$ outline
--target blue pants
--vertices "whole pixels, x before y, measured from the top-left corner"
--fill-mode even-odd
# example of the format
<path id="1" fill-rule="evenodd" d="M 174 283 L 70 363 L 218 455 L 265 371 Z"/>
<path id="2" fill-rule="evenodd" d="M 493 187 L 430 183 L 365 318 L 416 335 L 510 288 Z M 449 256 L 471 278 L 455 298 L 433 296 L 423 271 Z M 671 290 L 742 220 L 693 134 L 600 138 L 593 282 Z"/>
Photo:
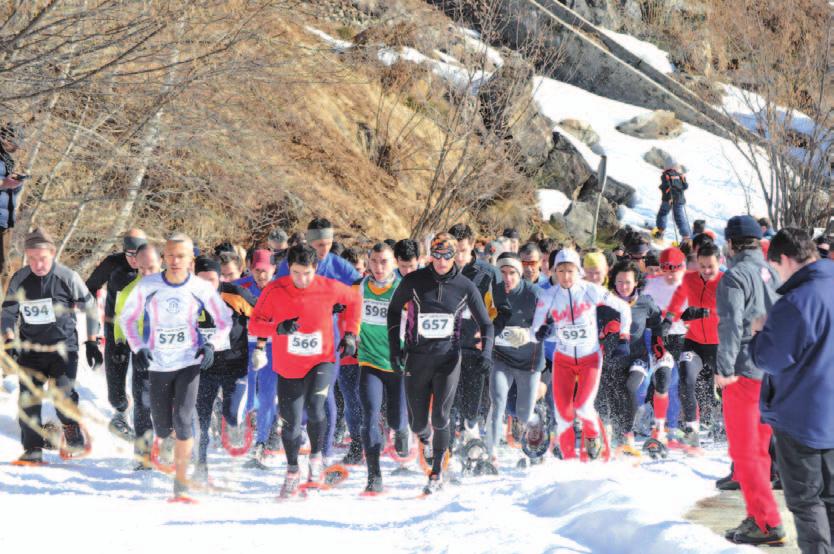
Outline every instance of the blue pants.
<path id="1" fill-rule="evenodd" d="M 389 428 L 395 431 L 400 431 L 407 428 L 408 421 L 405 394 L 404 380 L 402 375 L 392 372 L 381 371 L 367 366 L 362 366 L 359 371 L 359 388 L 358 393 L 361 400 L 361 431 L 363 444 L 366 451 L 384 448 L 386 438 L 382 435 L 379 418 L 384 397 L 386 400 L 386 418 Z"/>
<path id="2" fill-rule="evenodd" d="M 665 230 L 667 225 L 667 216 L 671 210 L 673 213 L 674 219 L 682 239 L 691 237 L 691 230 L 685 212 L 685 205 L 676 203 L 674 204 L 663 202 L 661 205 L 656 218 L 656 227 L 660 230 Z"/>
<path id="3" fill-rule="evenodd" d="M 362 408 L 360 402 L 359 382 L 360 378 L 360 367 L 357 365 L 347 365 L 340 368 L 338 379 L 338 384 L 344 400 L 344 415 L 346 422 L 352 441 L 358 440 L 361 432 L 362 416 Z"/>
<path id="4" fill-rule="evenodd" d="M 247 412 L 257 409 L 256 426 L 256 442 L 264 442 L 268 440 L 271 429 L 277 415 L 277 393 L 278 375 L 272 370 L 272 345 L 268 343 L 265 351 L 267 355 L 267 365 L 257 371 L 253 370 L 250 363 L 247 378 L 248 391 L 246 405 Z M 255 342 L 249 342 L 250 359 L 255 346 Z"/>

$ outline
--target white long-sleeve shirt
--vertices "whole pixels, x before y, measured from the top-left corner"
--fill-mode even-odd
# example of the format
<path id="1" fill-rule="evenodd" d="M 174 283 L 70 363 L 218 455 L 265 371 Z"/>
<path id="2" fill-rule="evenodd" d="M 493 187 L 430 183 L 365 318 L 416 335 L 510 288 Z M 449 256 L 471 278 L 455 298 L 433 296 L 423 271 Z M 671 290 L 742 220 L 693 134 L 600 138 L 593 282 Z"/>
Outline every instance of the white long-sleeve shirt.
<path id="1" fill-rule="evenodd" d="M 618 298 L 610 291 L 598 285 L 584 281 L 578 281 L 569 290 L 557 285 L 543 291 L 538 303 L 532 326 L 533 334 L 546 320 L 549 313 L 554 322 L 556 347 L 555 352 L 578 359 L 600 351 L 599 336 L 596 307 L 603 305 L 609 306 L 620 314 L 621 328 L 626 334 L 631 327 L 631 309 L 626 302 Z M 622 338 L 628 338 L 625 333 Z"/>
<path id="2" fill-rule="evenodd" d="M 175 371 L 198 363 L 195 356 L 204 339 L 199 332 L 198 319 L 204 309 L 215 323 L 216 331 L 209 341 L 218 351 L 227 343 L 232 324 L 232 312 L 208 282 L 191 275 L 181 284 L 171 284 L 166 281 L 163 272 L 142 278 L 126 299 L 119 321 L 131 350 L 136 353 L 142 348 L 148 348 L 152 355 L 149 371 Z M 140 337 L 138 322 L 144 316 L 143 333 Z"/>

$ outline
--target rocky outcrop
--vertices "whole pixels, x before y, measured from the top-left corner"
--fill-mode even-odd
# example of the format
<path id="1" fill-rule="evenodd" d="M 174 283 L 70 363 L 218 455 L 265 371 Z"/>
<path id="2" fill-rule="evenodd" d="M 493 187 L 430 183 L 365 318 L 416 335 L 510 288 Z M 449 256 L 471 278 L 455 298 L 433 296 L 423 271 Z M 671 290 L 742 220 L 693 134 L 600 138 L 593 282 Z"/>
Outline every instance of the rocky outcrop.
<path id="1" fill-rule="evenodd" d="M 600 138 L 598 134 L 594 130 L 591 125 L 583 121 L 576 119 L 566 119 L 559 122 L 559 126 L 567 132 L 585 144 L 590 147 L 599 144 Z"/>
<path id="2" fill-rule="evenodd" d="M 674 113 L 666 110 L 657 110 L 653 112 L 635 117 L 628 121 L 620 124 L 615 128 L 620 132 L 637 138 L 646 139 L 668 139 L 678 137 L 683 131 L 683 126 L 680 120 L 676 118 Z"/>

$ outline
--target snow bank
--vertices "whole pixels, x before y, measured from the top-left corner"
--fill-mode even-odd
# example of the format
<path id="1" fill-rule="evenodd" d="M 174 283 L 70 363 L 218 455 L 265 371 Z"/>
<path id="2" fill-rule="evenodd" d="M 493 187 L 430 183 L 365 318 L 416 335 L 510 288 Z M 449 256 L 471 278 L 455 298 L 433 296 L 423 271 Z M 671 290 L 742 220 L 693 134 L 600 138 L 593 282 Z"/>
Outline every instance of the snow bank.
<path id="1" fill-rule="evenodd" d="M 318 29 L 309 26 L 305 26 L 306 30 L 320 38 L 324 42 L 332 46 L 335 51 L 344 51 L 352 48 L 354 44 L 348 41 L 338 39 Z"/>
<path id="2" fill-rule="evenodd" d="M 660 202 L 659 182 L 661 170 L 643 161 L 643 155 L 653 147 L 663 148 L 688 169 L 687 176 L 690 188 L 687 194 L 687 207 L 690 223 L 696 219 L 706 219 L 707 226 L 721 233 L 728 217 L 747 212 L 746 189 L 753 214 L 766 214 L 766 209 L 753 169 L 730 141 L 716 136 L 700 128 L 684 123 L 684 132 L 676 138 L 663 140 L 648 140 L 631 137 L 617 131 L 615 126 L 636 116 L 648 113 L 647 109 L 605 98 L 568 84 L 539 76 L 534 87 L 534 100 L 542 114 L 554 121 L 574 118 L 589 123 L 600 138 L 600 145 L 608 155 L 608 176 L 632 186 L 637 190 L 637 203 L 633 211 L 622 210 L 632 223 L 636 220 L 652 223 Z M 580 152 L 592 167 L 597 167 L 599 157 L 588 149 L 580 147 Z M 670 220 L 669 237 L 673 233 Z"/>
<path id="3" fill-rule="evenodd" d="M 540 210 L 543 218 L 546 222 L 553 214 L 563 214 L 570 205 L 571 201 L 565 194 L 560 191 L 552 189 L 538 189 L 537 191 Z"/>
<path id="4" fill-rule="evenodd" d="M 662 50 L 653 44 L 636 38 L 630 35 L 615 32 L 601 27 L 597 27 L 600 31 L 652 67 L 661 72 L 667 74 L 675 73 L 675 67 L 669 60 L 669 55 L 667 51 Z"/>

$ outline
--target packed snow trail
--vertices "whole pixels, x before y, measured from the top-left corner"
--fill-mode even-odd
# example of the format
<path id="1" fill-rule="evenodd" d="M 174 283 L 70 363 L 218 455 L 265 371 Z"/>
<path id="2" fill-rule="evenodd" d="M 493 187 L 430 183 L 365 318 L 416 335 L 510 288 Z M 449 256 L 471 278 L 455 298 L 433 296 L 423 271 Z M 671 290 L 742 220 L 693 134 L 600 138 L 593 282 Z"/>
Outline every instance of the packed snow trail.
<path id="1" fill-rule="evenodd" d="M 17 393 L 0 392 L 0 501 L 4 516 L 3 552 L 29 551 L 35 543 L 42 552 L 56 547 L 65 552 L 166 552 L 183 547 L 190 552 L 249 552 L 256 548 L 283 546 L 356 551 L 377 548 L 407 552 L 443 551 L 450 552 L 742 552 L 706 528 L 683 520 L 683 515 L 700 499 L 714 494 L 713 480 L 725 474 L 729 464 L 723 448 L 699 458 L 674 457 L 666 461 L 645 461 L 637 469 L 627 462 L 597 463 L 560 462 L 549 456 L 545 464 L 526 470 L 514 469 L 521 450 L 503 449 L 498 477 L 466 477 L 459 486 L 449 484 L 437 497 L 417 499 L 426 477 L 416 472 L 407 476 L 390 476 L 395 464 L 388 459 L 383 462 L 386 495 L 374 498 L 360 498 L 367 477 L 364 466 L 353 467 L 348 482 L 303 501 L 276 502 L 284 472 L 283 457 L 269 457 L 270 472 L 242 468 L 246 458 L 232 458 L 216 444 L 210 449 L 209 470 L 214 484 L 235 491 L 212 494 L 195 493 L 198 505 L 167 504 L 172 479 L 158 472 L 133 472 L 132 446 L 112 436 L 103 424 L 110 416 L 103 372 L 93 373 L 81 363 L 78 386 L 82 412 L 94 416 L 86 421 L 94 443 L 89 458 L 65 462 L 48 450 L 45 456 L 52 465 L 26 468 L 8 465 L 21 451 L 16 414 Z"/>

